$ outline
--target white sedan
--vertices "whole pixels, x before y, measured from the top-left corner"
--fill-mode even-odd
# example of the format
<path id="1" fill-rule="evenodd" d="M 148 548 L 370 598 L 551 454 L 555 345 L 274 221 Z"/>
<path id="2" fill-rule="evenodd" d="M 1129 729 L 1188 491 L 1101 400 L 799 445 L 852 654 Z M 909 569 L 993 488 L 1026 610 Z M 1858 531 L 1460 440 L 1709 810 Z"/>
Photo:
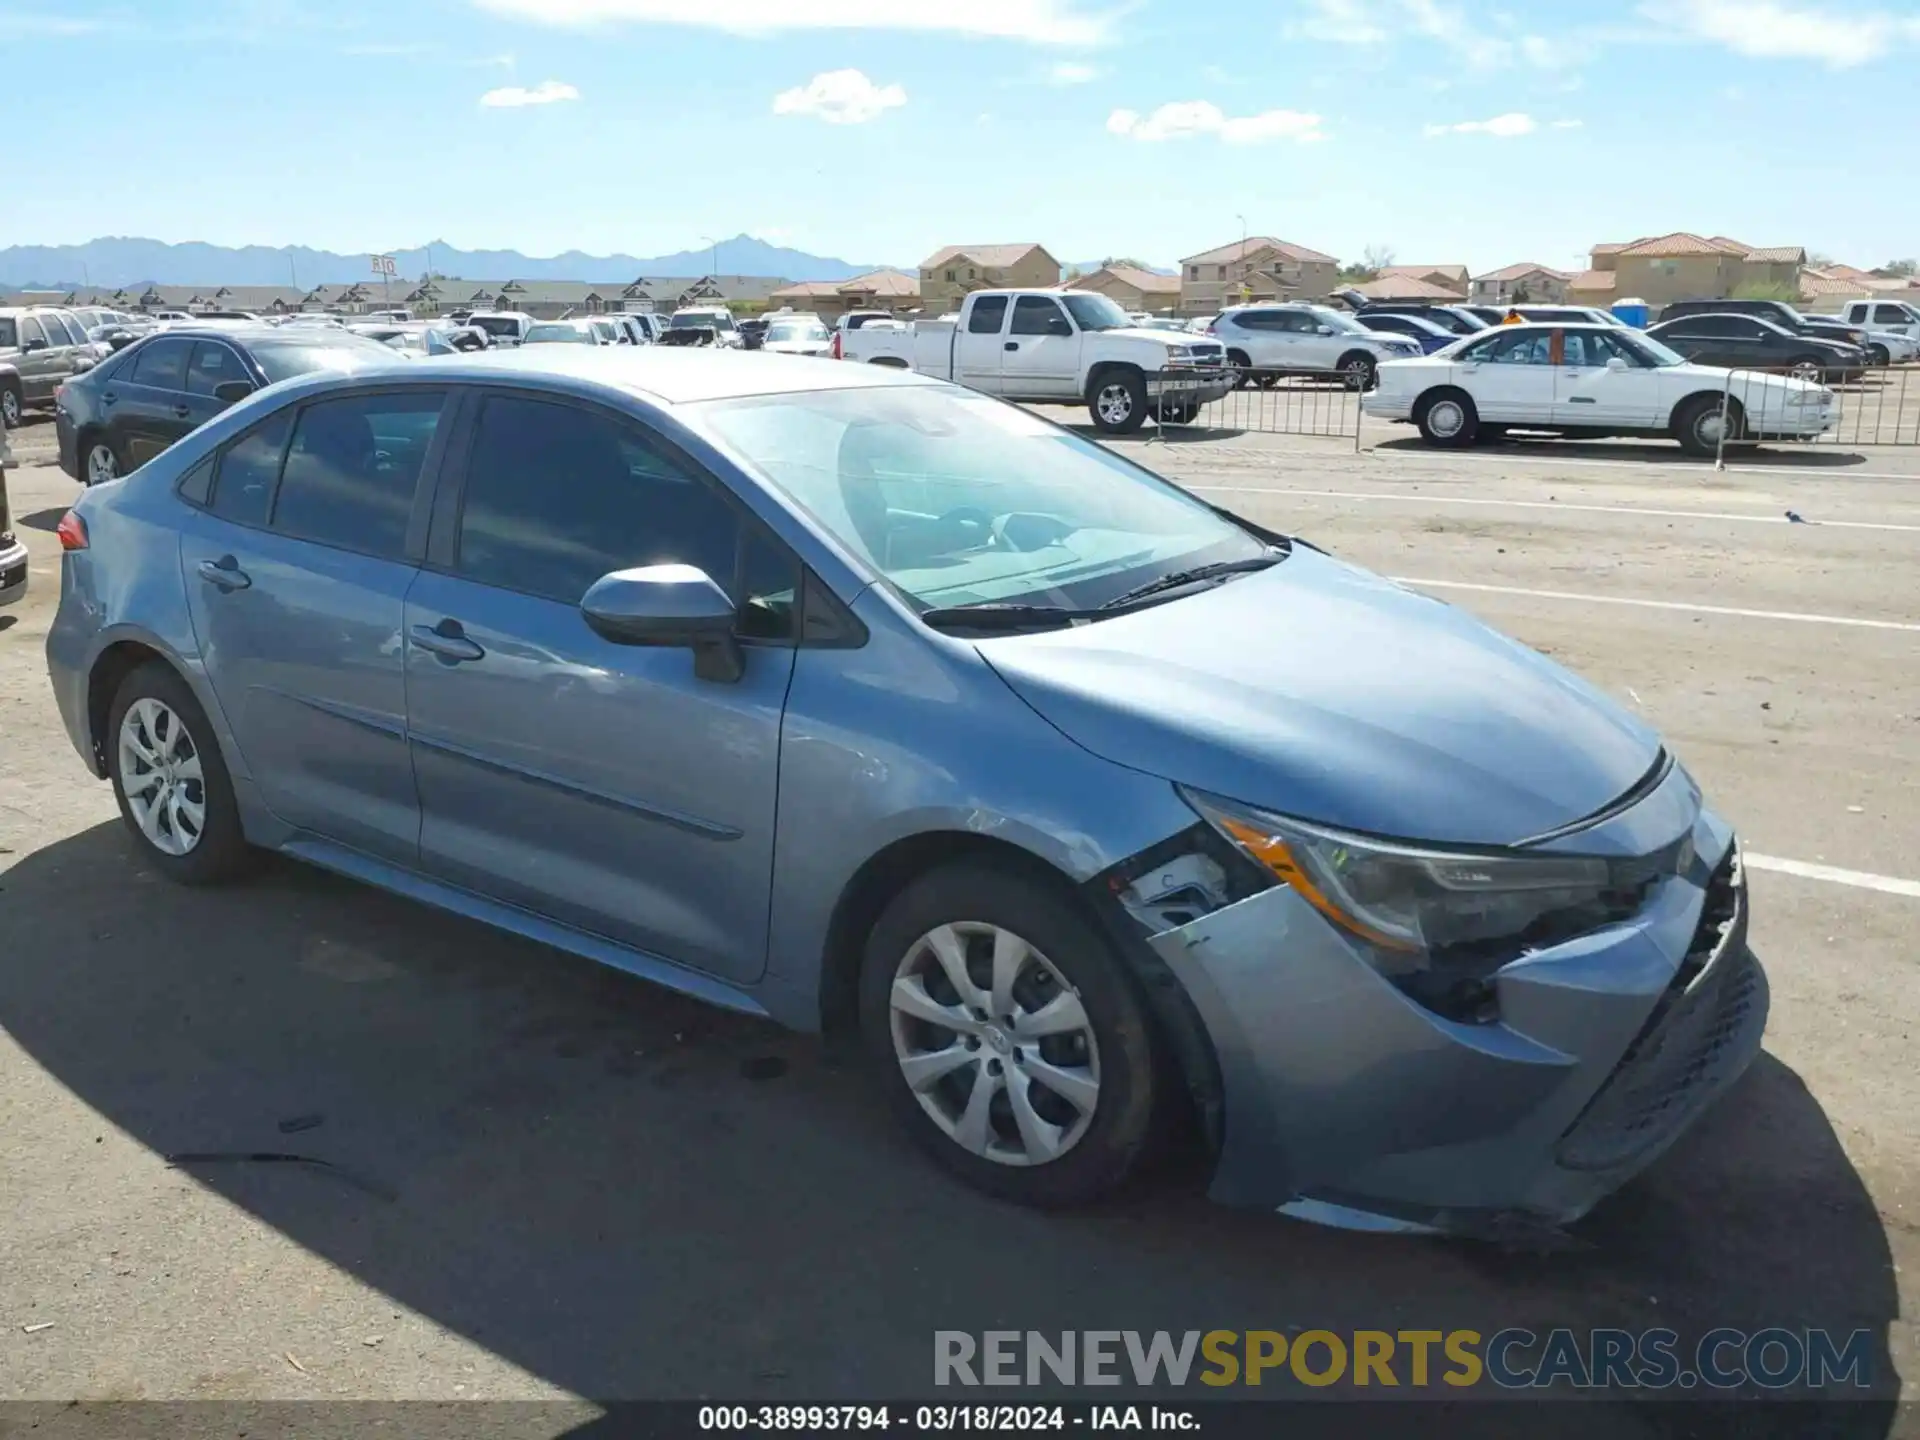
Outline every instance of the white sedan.
<path id="1" fill-rule="evenodd" d="M 1714 456 L 1721 442 L 1723 396 L 1730 443 L 1772 439 L 1811 440 L 1833 429 L 1839 418 L 1836 398 L 1825 386 L 1788 376 L 1696 365 L 1649 336 L 1617 326 L 1561 324 L 1509 324 L 1472 336 L 1428 356 L 1381 363 L 1376 388 L 1360 397 L 1366 415 L 1416 425 L 1430 444 L 1461 447 L 1517 428 L 1585 439 L 1620 435 L 1674 438 L 1690 454 Z"/>

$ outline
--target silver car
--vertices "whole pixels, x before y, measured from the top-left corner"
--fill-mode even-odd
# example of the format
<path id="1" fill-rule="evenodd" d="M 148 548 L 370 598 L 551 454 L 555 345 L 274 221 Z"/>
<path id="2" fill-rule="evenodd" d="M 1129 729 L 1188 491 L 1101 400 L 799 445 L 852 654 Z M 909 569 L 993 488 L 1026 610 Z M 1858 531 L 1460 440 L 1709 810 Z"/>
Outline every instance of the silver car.
<path id="1" fill-rule="evenodd" d="M 1353 389 L 1369 389 L 1381 361 L 1418 356 L 1422 351 L 1418 342 L 1369 330 L 1344 312 L 1325 306 L 1298 304 L 1268 304 L 1231 307 L 1213 319 L 1206 330 L 1226 347 L 1228 363 L 1260 380 L 1287 375 L 1338 375 Z"/>
<path id="2" fill-rule="evenodd" d="M 234 878 L 258 847 L 296 857 L 787 1026 L 859 1036 L 884 1099 L 941 1164 L 984 1191 L 1039 1206 L 1085 1203 L 1126 1181 L 1162 1119 L 1186 1116 L 1211 1146 L 1214 1196 L 1340 1225 L 1466 1232 L 1572 1221 L 1673 1142 L 1760 1048 L 1768 988 L 1748 945 L 1746 887 L 1733 832 L 1655 733 L 1575 676 L 1454 609 L 1208 505 L 1115 453 L 978 393 L 874 366 L 803 366 L 773 355 L 554 345 L 286 381 L 236 405 L 126 478 L 88 490 L 62 524 L 63 587 L 46 654 L 60 713 L 85 766 L 108 781 L 145 863 L 187 884 Z"/>

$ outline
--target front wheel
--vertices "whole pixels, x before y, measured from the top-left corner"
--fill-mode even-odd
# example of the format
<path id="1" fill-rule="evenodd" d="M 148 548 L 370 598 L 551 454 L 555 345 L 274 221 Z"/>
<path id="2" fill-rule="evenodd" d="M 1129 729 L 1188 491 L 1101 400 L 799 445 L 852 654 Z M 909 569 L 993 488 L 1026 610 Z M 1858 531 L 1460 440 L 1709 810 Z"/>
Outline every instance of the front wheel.
<path id="1" fill-rule="evenodd" d="M 1131 369 L 1108 370 L 1095 379 L 1090 389 L 1089 410 L 1094 425 L 1103 433 L 1123 434 L 1136 432 L 1147 418 L 1148 402 L 1145 380 L 1139 371 Z"/>
<path id="2" fill-rule="evenodd" d="M 1343 358 L 1337 368 L 1347 389 L 1357 392 L 1363 392 L 1373 389 L 1377 376 L 1377 363 L 1371 355 L 1356 353 Z"/>
<path id="3" fill-rule="evenodd" d="M 10 386 L 0 387 L 0 425 L 7 429 L 18 429 L 23 419 L 23 404 L 20 390 Z"/>
<path id="4" fill-rule="evenodd" d="M 1888 368 L 1891 363 L 1891 354 L 1884 346 L 1876 344 L 1868 347 L 1867 354 L 1869 364 L 1875 368 Z"/>
<path id="5" fill-rule="evenodd" d="M 1793 376 L 1814 383 L 1823 383 L 1828 368 L 1822 359 L 1815 357 L 1803 357 L 1790 364 L 1789 373 Z"/>
<path id="6" fill-rule="evenodd" d="M 1156 1078 L 1149 1024 L 1137 993 L 1108 944 L 1070 899 L 1044 882 L 985 863 L 962 861 L 912 881 L 893 901 L 869 935 L 862 968 L 862 1032 L 876 1076 L 895 1112 L 936 1161 L 966 1183 L 1001 1198 L 1049 1209 L 1086 1204 L 1114 1191 L 1136 1170 L 1152 1136 Z"/>
<path id="7" fill-rule="evenodd" d="M 1718 454 L 1723 441 L 1731 441 L 1741 436 L 1743 424 L 1738 403 L 1729 399 L 1724 401 L 1719 396 L 1698 396 L 1681 407 L 1672 422 L 1673 434 L 1683 450 L 1696 457 L 1713 458 Z"/>
<path id="8" fill-rule="evenodd" d="M 1415 421 L 1422 436 L 1429 444 L 1444 448 L 1459 448 L 1474 444 L 1479 425 L 1476 405 L 1466 393 L 1456 390 L 1446 390 L 1423 398 L 1416 408 Z"/>

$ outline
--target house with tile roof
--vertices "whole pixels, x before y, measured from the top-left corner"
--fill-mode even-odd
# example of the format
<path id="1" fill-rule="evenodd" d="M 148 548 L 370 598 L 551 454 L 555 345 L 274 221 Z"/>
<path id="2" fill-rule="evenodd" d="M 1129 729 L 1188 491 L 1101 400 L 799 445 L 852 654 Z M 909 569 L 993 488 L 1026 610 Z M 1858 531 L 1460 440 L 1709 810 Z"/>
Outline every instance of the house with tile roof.
<path id="1" fill-rule="evenodd" d="M 1426 300 L 1441 304 L 1465 300 L 1463 291 L 1416 276 L 1383 273 L 1377 279 L 1350 287 L 1353 292 L 1369 300 Z"/>
<path id="2" fill-rule="evenodd" d="M 1518 262 L 1472 278 L 1470 294 L 1474 303 L 1487 304 L 1538 303 L 1555 304 L 1567 302 L 1568 284 L 1574 277 L 1571 273 L 1534 262 Z"/>
<path id="3" fill-rule="evenodd" d="M 1799 246 L 1756 247 L 1725 235 L 1703 236 L 1689 231 L 1596 246 L 1591 253 L 1591 269 L 1569 285 L 1569 299 L 1591 304 L 1611 303 L 1614 298 L 1636 297 L 1646 301 L 1655 309 L 1678 299 L 1730 297 L 1742 289 L 1777 287 L 1797 293 L 1806 255 Z"/>
<path id="4" fill-rule="evenodd" d="M 918 310 L 921 302 L 920 282 L 916 277 L 897 270 L 883 268 L 841 281 L 812 281 L 786 285 L 770 294 L 768 298 L 771 307 L 816 314 L 829 323 L 850 312 L 862 310 L 883 310 L 898 314 Z"/>
<path id="5" fill-rule="evenodd" d="M 1324 301 L 1338 285 L 1338 261 L 1332 256 L 1270 236 L 1251 236 L 1182 259 L 1180 283 L 1180 311 L 1190 315 L 1212 314 L 1232 304 L 1294 300 Z"/>
<path id="6" fill-rule="evenodd" d="M 1382 267 L 1377 273 L 1376 280 L 1415 280 L 1440 289 L 1459 299 L 1467 298 L 1470 282 L 1469 268 L 1464 264 L 1412 265 L 1395 264 Z"/>
<path id="7" fill-rule="evenodd" d="M 920 263 L 918 277 L 924 313 L 936 316 L 956 311 L 964 295 L 976 290 L 1002 288 L 1037 288 L 1056 285 L 1061 277 L 1061 263 L 1042 246 L 1032 243 L 953 245 L 942 247 Z"/>
<path id="8" fill-rule="evenodd" d="M 1128 313 L 1170 314 L 1180 305 L 1181 283 L 1179 276 L 1166 275 L 1118 262 L 1113 262 L 1061 282 L 1062 287 L 1104 294 Z"/>

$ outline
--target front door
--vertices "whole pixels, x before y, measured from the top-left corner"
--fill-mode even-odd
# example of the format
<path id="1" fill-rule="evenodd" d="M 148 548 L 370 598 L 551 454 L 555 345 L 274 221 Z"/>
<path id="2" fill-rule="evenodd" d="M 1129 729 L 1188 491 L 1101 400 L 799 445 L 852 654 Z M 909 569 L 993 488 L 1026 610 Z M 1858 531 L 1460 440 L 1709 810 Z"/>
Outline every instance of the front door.
<path id="1" fill-rule="evenodd" d="M 1050 297 L 1025 295 L 1017 297 L 1002 354 L 1002 393 L 1010 398 L 1053 399 L 1077 399 L 1080 337 L 1060 303 Z"/>
<path id="2" fill-rule="evenodd" d="M 1560 360 L 1556 368 L 1555 423 L 1573 426 L 1614 426 L 1638 428 L 1656 425 L 1660 408 L 1660 379 L 1650 363 L 1615 336 L 1602 331 L 1565 331 Z"/>
<path id="3" fill-rule="evenodd" d="M 792 667 L 793 563 L 715 483 L 633 421 L 589 406 L 498 392 L 485 398 L 455 501 L 439 508 L 428 564 L 407 600 L 405 622 L 410 737 L 422 808 L 421 857 L 426 869 L 452 883 L 669 960 L 744 983 L 758 978 L 765 965 L 781 723 Z M 741 605 L 745 672 L 736 682 L 700 678 L 690 650 L 615 645 L 588 627 L 577 606 L 592 583 L 611 571 L 667 561 L 698 565 Z"/>
<path id="4" fill-rule="evenodd" d="M 33 314 L 18 317 L 17 326 L 20 348 L 18 356 L 10 362 L 18 373 L 24 398 L 31 403 L 48 400 L 64 377 L 61 359 L 54 347 L 54 342 L 42 320 Z"/>
<path id="5" fill-rule="evenodd" d="M 419 810 L 406 742 L 403 606 L 427 528 L 421 474 L 430 472 L 446 391 L 398 389 L 319 400 L 274 416 L 230 444 L 218 460 L 210 503 L 183 538 L 181 556 L 193 622 L 212 685 L 264 804 L 287 824 L 411 867 L 418 856 Z"/>
<path id="6" fill-rule="evenodd" d="M 1549 425 L 1553 419 L 1557 377 L 1553 360 L 1554 343 L 1560 332 L 1530 326 L 1510 328 L 1468 349 L 1454 368 L 1458 383 L 1472 396 L 1482 421 L 1513 424 Z"/>
<path id="7" fill-rule="evenodd" d="M 1004 345 L 1008 343 L 1004 334 L 1009 317 L 1009 301 L 1006 295 L 984 295 L 973 298 L 954 336 L 954 379 L 961 384 L 992 394 L 1000 393 Z"/>

